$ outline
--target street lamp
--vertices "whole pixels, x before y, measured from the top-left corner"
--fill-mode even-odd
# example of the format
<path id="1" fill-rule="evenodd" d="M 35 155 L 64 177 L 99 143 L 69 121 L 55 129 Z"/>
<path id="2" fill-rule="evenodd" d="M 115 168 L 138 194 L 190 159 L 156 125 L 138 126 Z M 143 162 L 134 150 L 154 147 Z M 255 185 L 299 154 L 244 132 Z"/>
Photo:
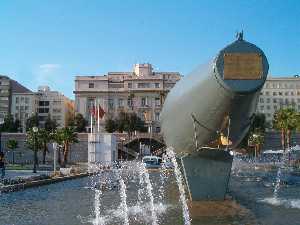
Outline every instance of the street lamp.
<path id="1" fill-rule="evenodd" d="M 123 137 L 120 138 L 121 142 L 121 162 L 122 160 L 122 154 L 124 150 L 124 141 L 127 140 Z"/>
<path id="2" fill-rule="evenodd" d="M 53 144 L 53 155 L 54 153 L 53 158 L 53 167 L 54 169 L 53 170 L 55 175 L 56 171 L 56 153 L 58 144 L 55 142 Z"/>
<path id="3" fill-rule="evenodd" d="M 33 145 L 34 149 L 34 160 L 33 173 L 36 173 L 37 171 L 37 162 L 38 164 L 37 160 L 38 162 L 37 153 L 37 145 L 36 147 L 37 143 L 37 139 L 36 141 L 37 138 L 36 138 L 38 130 L 38 127 L 33 127 L 32 130 L 33 130 L 34 142 L 34 147 Z"/>

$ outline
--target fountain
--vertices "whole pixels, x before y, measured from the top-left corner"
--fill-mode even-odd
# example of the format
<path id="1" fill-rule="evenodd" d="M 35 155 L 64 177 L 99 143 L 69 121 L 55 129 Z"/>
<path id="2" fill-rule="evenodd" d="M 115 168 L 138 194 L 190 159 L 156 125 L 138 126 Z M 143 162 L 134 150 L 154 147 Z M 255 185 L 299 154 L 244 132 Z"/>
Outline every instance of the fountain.
<path id="1" fill-rule="evenodd" d="M 157 219 L 157 217 L 154 206 L 154 199 L 152 191 L 153 189 L 150 179 L 149 174 L 146 168 L 145 167 L 144 163 L 141 163 L 141 167 L 140 174 L 142 175 L 139 175 L 144 177 L 144 179 L 146 187 L 147 193 L 150 199 L 150 206 L 152 221 L 152 225 L 156 225 L 158 224 Z"/>
<path id="2" fill-rule="evenodd" d="M 121 176 L 119 176 L 120 190 L 121 201 L 120 208 L 122 209 L 124 218 L 124 225 L 129 225 L 128 213 L 128 209 L 126 199 L 127 201 L 126 190 L 126 186 L 124 182 L 124 181 Z"/>
<path id="3" fill-rule="evenodd" d="M 174 166 L 174 171 L 176 179 L 180 194 L 180 201 L 182 205 L 183 216 L 184 218 L 184 223 L 185 225 L 189 225 L 191 224 L 191 220 L 189 214 L 189 210 L 187 204 L 187 200 L 185 195 L 185 191 L 183 183 L 183 178 L 179 167 L 177 162 L 175 154 L 172 148 L 169 147 L 167 150 L 167 153 L 171 160 Z"/>

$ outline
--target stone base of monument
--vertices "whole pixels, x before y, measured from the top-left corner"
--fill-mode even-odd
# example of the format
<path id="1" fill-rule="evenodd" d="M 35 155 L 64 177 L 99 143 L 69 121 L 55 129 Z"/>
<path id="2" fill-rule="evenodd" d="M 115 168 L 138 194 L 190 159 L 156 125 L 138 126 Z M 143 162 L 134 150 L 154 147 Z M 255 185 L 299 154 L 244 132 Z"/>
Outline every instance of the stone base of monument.
<path id="1" fill-rule="evenodd" d="M 96 172 L 100 169 L 104 167 L 112 166 L 113 162 L 114 162 L 118 159 L 117 144 L 116 137 L 114 134 L 106 133 L 90 133 L 88 136 L 88 171 L 91 173 Z"/>

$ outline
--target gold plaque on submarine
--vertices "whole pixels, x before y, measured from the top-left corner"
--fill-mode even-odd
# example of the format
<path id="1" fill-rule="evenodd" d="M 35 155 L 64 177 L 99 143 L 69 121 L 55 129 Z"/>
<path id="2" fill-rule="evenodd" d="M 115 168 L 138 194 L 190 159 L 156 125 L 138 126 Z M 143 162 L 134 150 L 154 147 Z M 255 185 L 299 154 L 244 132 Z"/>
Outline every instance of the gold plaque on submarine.
<path id="1" fill-rule="evenodd" d="M 261 79 L 261 78 L 263 74 L 262 57 L 260 54 L 256 53 L 225 53 L 224 56 L 224 71 L 223 75 L 225 80 L 231 79 L 234 80 L 254 80 Z"/>

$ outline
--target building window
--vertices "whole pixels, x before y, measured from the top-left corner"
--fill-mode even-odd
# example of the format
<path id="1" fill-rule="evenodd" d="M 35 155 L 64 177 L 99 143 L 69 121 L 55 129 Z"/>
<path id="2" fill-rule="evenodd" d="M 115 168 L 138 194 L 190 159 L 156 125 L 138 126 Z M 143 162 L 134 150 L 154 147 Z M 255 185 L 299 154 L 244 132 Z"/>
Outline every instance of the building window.
<path id="1" fill-rule="evenodd" d="M 138 83 L 138 88 L 150 88 L 150 83 Z"/>
<path id="2" fill-rule="evenodd" d="M 155 83 L 155 88 L 159 88 L 160 87 L 160 83 Z"/>
<path id="3" fill-rule="evenodd" d="M 160 106 L 161 105 L 160 98 L 155 98 L 155 106 Z"/>
<path id="4" fill-rule="evenodd" d="M 108 99 L 108 105 L 110 110 L 112 110 L 114 107 L 114 100 L 112 99 Z"/>
<path id="5" fill-rule="evenodd" d="M 54 108 L 53 111 L 53 113 L 61 113 L 62 110 L 59 108 Z"/>
<path id="6" fill-rule="evenodd" d="M 277 99 L 275 97 L 273 100 L 273 103 L 277 103 Z"/>
<path id="7" fill-rule="evenodd" d="M 264 105 L 260 106 L 260 110 L 263 111 L 264 110 L 264 106 L 262 106 Z"/>
<path id="8" fill-rule="evenodd" d="M 16 103 L 19 103 L 19 97 L 16 97 Z"/>
<path id="9" fill-rule="evenodd" d="M 273 92 L 273 96 L 277 96 L 277 92 Z"/>
<path id="10" fill-rule="evenodd" d="M 261 97 L 259 101 L 261 102 L 259 103 L 264 103 L 264 99 L 262 98 Z"/>
<path id="11" fill-rule="evenodd" d="M 133 103 L 133 102 L 131 98 L 128 98 L 127 103 L 128 107 L 132 107 Z"/>
<path id="12" fill-rule="evenodd" d="M 38 112 L 41 113 L 49 113 L 49 108 L 39 108 Z"/>
<path id="13" fill-rule="evenodd" d="M 39 106 L 49 106 L 49 101 L 39 101 Z"/>
<path id="14" fill-rule="evenodd" d="M 128 83 L 128 88 L 132 88 L 132 83 Z"/>
<path id="15" fill-rule="evenodd" d="M 118 99 L 118 105 L 119 107 L 123 107 L 124 105 L 124 100 L 122 99 Z"/>
<path id="16" fill-rule="evenodd" d="M 94 83 L 89 83 L 89 88 L 94 88 Z"/>
<path id="17" fill-rule="evenodd" d="M 25 106 L 25 111 L 29 109 L 29 106 Z"/>
<path id="18" fill-rule="evenodd" d="M 268 96 L 269 96 L 269 92 L 267 91 L 264 93 Z"/>
<path id="19" fill-rule="evenodd" d="M 289 94 L 289 92 L 285 92 L 285 96 L 288 96 Z"/>
<path id="20" fill-rule="evenodd" d="M 25 104 L 28 104 L 29 102 L 29 98 L 27 96 L 25 99 Z"/>
<path id="21" fill-rule="evenodd" d="M 275 111 L 277 110 L 277 106 L 275 104 L 273 107 Z"/>
<path id="22" fill-rule="evenodd" d="M 270 110 L 270 106 L 268 105 L 266 106 L 267 110 Z"/>
<path id="23" fill-rule="evenodd" d="M 159 121 L 160 119 L 160 113 L 159 112 L 155 112 L 155 121 Z"/>
<path id="24" fill-rule="evenodd" d="M 270 103 L 270 98 L 267 98 L 266 101 L 266 103 Z"/>
<path id="25" fill-rule="evenodd" d="M 141 106 L 146 106 L 146 104 L 147 102 L 145 97 L 144 96 L 141 100 Z"/>
<path id="26" fill-rule="evenodd" d="M 278 92 L 278 95 L 282 96 L 284 94 L 282 92 Z"/>

